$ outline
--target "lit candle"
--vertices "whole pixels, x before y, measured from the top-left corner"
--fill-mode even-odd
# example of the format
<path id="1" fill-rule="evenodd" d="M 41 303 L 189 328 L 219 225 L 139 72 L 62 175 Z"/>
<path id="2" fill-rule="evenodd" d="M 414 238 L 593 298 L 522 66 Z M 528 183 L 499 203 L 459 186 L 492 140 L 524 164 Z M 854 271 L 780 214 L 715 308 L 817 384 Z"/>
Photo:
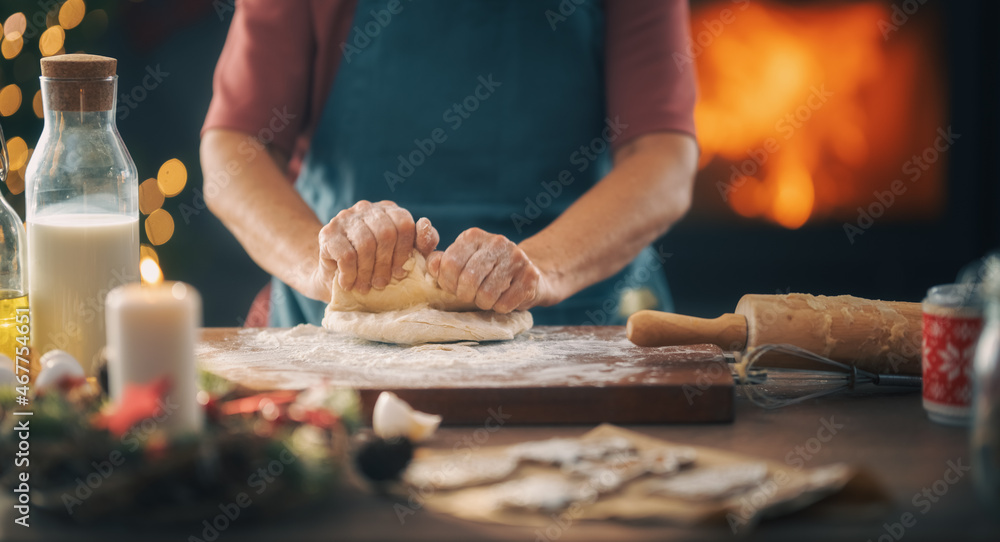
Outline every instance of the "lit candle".
<path id="1" fill-rule="evenodd" d="M 113 401 L 119 402 L 127 384 L 147 384 L 165 376 L 171 385 L 162 405 L 165 417 L 161 426 L 171 435 L 200 431 L 203 425 L 203 412 L 197 401 L 197 378 L 194 351 L 197 329 L 201 324 L 201 297 L 193 287 L 181 282 L 164 282 L 156 261 L 145 259 L 140 266 L 143 284 L 127 284 L 116 288 L 109 293 L 106 301 L 107 351 L 110 394 Z"/>

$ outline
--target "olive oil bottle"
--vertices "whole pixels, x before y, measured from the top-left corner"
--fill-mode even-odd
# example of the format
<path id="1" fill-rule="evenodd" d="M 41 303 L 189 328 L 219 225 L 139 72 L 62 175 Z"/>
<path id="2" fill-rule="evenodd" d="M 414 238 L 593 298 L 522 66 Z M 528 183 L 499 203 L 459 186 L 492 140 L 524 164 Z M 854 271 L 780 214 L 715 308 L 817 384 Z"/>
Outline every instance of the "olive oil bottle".
<path id="1" fill-rule="evenodd" d="M 0 193 L 0 353 L 14 361 L 19 347 L 25 346 L 29 329 L 28 305 L 25 263 L 25 238 L 24 226 L 17 214 Z M 6 183 L 9 163 L 2 129 L 0 129 L 0 184 Z"/>
<path id="2" fill-rule="evenodd" d="M 22 324 L 27 321 L 25 317 L 28 313 L 28 297 L 21 292 L 5 290 L 0 290 L 0 353 L 6 356 L 12 360 L 16 359 L 16 355 L 19 348 L 27 344 L 27 334 L 21 333 L 25 329 Z M 19 321 L 17 316 L 21 317 Z"/>

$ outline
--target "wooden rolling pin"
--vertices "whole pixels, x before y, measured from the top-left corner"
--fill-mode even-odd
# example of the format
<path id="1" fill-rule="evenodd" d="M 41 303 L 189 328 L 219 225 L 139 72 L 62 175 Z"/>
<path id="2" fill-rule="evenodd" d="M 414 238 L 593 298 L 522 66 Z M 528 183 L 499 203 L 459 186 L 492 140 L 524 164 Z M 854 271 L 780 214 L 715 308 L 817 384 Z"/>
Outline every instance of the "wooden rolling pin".
<path id="1" fill-rule="evenodd" d="M 675 346 L 710 343 L 727 350 L 740 352 L 756 346 L 777 343 L 792 344 L 831 359 L 877 373 L 921 375 L 921 361 L 922 308 L 919 303 L 876 301 L 847 296 L 815 296 L 806 294 L 764 295 L 749 294 L 742 297 L 733 314 L 725 314 L 712 320 L 647 310 L 637 312 L 628 319 L 626 331 L 630 341 L 641 346 Z M 801 359 L 775 355 L 767 358 L 768 366 L 816 367 Z"/>

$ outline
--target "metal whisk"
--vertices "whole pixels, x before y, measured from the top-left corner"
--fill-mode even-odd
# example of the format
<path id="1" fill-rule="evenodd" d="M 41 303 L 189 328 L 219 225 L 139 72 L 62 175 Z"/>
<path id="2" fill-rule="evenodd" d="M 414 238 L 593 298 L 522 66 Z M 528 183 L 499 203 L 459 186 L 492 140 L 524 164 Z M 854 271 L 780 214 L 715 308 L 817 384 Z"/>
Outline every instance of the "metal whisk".
<path id="1" fill-rule="evenodd" d="M 764 409 L 773 409 L 848 390 L 867 384 L 903 388 L 920 388 L 922 384 L 921 376 L 890 374 L 877 374 L 835 361 L 790 344 L 768 344 L 749 349 L 744 355 L 743 361 L 732 366 L 734 377 L 750 401 Z M 797 357 L 832 367 L 829 371 L 810 369 L 767 367 L 756 366 L 761 357 L 769 353 L 778 353 Z"/>

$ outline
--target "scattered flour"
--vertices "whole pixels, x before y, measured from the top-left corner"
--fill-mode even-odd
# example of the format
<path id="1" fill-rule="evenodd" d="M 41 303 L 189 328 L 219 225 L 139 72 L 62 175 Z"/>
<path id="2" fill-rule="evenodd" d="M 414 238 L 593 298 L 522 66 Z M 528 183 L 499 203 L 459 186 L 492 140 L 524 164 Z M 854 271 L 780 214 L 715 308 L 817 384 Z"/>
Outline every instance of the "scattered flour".
<path id="1" fill-rule="evenodd" d="M 572 385 L 604 385 L 625 380 L 632 381 L 643 379 L 652 371 L 669 372 L 669 365 L 663 366 L 656 361 L 705 353 L 703 347 L 646 349 L 637 347 L 626 339 L 623 333 L 611 335 L 581 334 L 562 327 L 535 328 L 511 341 L 484 343 L 471 342 L 409 346 L 375 343 L 351 337 L 311 325 L 301 325 L 288 329 L 247 329 L 238 331 L 234 339 L 213 343 L 199 342 L 196 353 L 200 366 L 208 371 L 247 385 L 262 384 L 275 388 L 298 389 L 324 383 L 336 386 L 367 387 L 433 387 L 444 384 L 478 387 Z"/>

